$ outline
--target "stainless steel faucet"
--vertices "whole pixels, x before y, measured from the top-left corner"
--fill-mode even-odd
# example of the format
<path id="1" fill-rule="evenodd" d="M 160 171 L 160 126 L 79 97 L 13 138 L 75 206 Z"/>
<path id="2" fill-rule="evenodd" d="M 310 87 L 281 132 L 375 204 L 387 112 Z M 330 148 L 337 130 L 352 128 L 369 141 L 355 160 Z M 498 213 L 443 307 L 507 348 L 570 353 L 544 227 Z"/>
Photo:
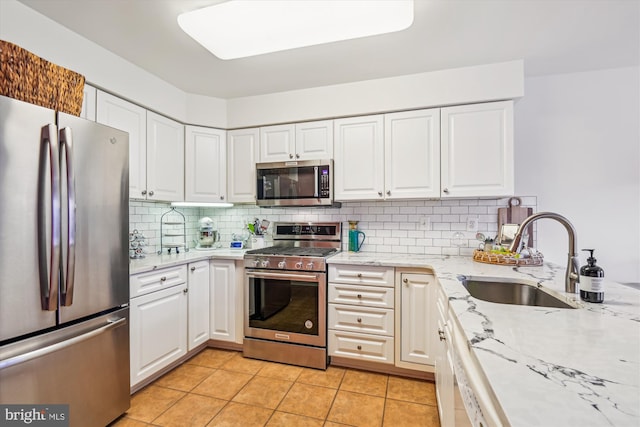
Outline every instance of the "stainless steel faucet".
<path id="1" fill-rule="evenodd" d="M 568 261 L 565 276 L 565 292 L 572 293 L 577 293 L 577 288 L 576 284 L 579 283 L 579 262 L 577 250 L 576 231 L 572 224 L 564 217 L 558 214 L 551 212 L 539 212 L 528 217 L 524 220 L 518 229 L 510 247 L 512 253 L 518 252 L 520 247 L 523 235 L 528 226 L 537 220 L 543 218 L 547 218 L 556 220 L 564 226 L 568 233 L 569 245 Z"/>

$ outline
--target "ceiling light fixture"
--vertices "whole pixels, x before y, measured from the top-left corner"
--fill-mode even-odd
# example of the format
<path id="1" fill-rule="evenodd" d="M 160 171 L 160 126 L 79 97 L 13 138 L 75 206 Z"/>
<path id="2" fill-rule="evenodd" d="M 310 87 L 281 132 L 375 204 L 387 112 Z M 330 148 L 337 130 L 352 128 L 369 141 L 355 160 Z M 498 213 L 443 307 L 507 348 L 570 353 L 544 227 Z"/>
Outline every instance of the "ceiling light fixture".
<path id="1" fill-rule="evenodd" d="M 178 15 L 178 23 L 186 33 L 219 58 L 226 60 L 339 41 L 399 31 L 408 28 L 413 22 L 413 0 L 237 0 L 233 0 Z"/>

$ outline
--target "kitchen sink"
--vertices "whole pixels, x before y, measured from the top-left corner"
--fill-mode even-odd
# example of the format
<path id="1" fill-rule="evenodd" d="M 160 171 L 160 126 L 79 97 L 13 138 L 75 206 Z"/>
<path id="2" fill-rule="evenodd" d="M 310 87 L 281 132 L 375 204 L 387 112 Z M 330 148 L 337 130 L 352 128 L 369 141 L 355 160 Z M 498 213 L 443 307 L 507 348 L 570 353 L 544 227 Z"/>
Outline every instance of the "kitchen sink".
<path id="1" fill-rule="evenodd" d="M 536 286 L 516 281 L 510 281 L 498 278 L 469 278 L 462 276 L 458 278 L 471 296 L 485 301 L 504 304 L 534 306 L 558 308 L 579 308 L 563 300 Z"/>

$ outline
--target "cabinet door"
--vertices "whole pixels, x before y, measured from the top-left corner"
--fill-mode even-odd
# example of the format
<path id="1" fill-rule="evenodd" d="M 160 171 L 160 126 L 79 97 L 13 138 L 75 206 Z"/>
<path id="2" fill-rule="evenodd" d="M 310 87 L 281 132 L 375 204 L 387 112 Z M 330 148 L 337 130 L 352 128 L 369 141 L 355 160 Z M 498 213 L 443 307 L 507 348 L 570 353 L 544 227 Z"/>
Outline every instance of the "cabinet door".
<path id="1" fill-rule="evenodd" d="M 187 350 L 187 285 L 184 284 L 155 292 L 130 300 L 131 309 L 130 340 L 131 383 L 132 387 L 186 354 Z"/>
<path id="2" fill-rule="evenodd" d="M 440 197 L 440 109 L 435 109 L 423 110 L 397 113 L 385 115 L 385 199 L 436 198 Z"/>
<path id="3" fill-rule="evenodd" d="M 513 129 L 513 101 L 508 101 L 441 108 L 441 133 L 442 169 L 441 182 L 443 198 L 470 197 L 493 197 L 514 195 L 514 152 Z"/>
<path id="4" fill-rule="evenodd" d="M 235 342 L 236 328 L 236 288 L 235 265 L 233 260 L 212 260 L 210 265 L 210 338 L 212 339 Z"/>
<path id="5" fill-rule="evenodd" d="M 454 406 L 454 376 L 452 355 L 449 349 L 452 337 L 447 326 L 447 313 L 448 307 L 446 297 L 442 290 L 438 285 L 437 298 L 437 337 L 435 368 L 436 394 L 440 421 L 442 427 L 455 427 Z"/>
<path id="6" fill-rule="evenodd" d="M 184 201 L 184 126 L 177 122 L 152 112 L 147 112 L 147 185 L 148 191 L 147 198 L 151 200 L 172 201 Z"/>
<path id="7" fill-rule="evenodd" d="M 379 200 L 383 198 L 384 174 L 383 119 L 382 115 L 368 116 L 334 120 L 334 151 L 335 155 L 334 164 L 334 191 L 336 200 Z"/>
<path id="8" fill-rule="evenodd" d="M 186 126 L 185 131 L 185 201 L 194 202 L 219 202 L 225 200 L 226 192 L 226 132 L 221 130 L 202 127 Z"/>
<path id="9" fill-rule="evenodd" d="M 297 160 L 295 153 L 295 129 L 294 125 L 278 125 L 260 128 L 260 153 L 259 162 L 269 162 L 288 161 L 293 159 Z"/>
<path id="10" fill-rule="evenodd" d="M 209 261 L 205 260 L 189 264 L 188 291 L 188 350 L 190 351 L 199 345 L 208 341 L 210 333 L 210 308 Z"/>
<path id="11" fill-rule="evenodd" d="M 241 129 L 227 132 L 227 152 L 228 156 L 227 160 L 228 180 L 228 201 L 234 203 L 255 203 L 256 195 L 256 160 L 258 151 L 259 133 L 259 129 Z"/>
<path id="12" fill-rule="evenodd" d="M 129 133 L 129 196 L 133 199 L 146 199 L 147 191 L 147 159 L 146 155 L 147 145 L 146 110 L 143 108 L 106 93 L 98 90 L 97 95 L 97 122 L 125 131 Z"/>
<path id="13" fill-rule="evenodd" d="M 96 105 L 97 89 L 85 83 L 83 90 L 83 99 L 81 112 L 80 117 L 92 121 L 96 121 Z"/>
<path id="14" fill-rule="evenodd" d="M 295 155 L 296 159 L 305 160 L 312 160 L 316 159 L 320 160 L 333 159 L 333 142 L 334 138 L 333 131 L 333 120 L 326 120 L 324 121 L 318 121 L 295 124 Z"/>
<path id="15" fill-rule="evenodd" d="M 398 305 L 400 314 L 400 326 L 398 334 L 400 338 L 399 355 L 397 361 L 427 365 L 435 365 L 435 353 L 437 342 L 436 289 L 436 281 L 434 275 L 424 274 L 400 273 L 398 287 L 396 292 L 400 294 L 400 300 Z"/>

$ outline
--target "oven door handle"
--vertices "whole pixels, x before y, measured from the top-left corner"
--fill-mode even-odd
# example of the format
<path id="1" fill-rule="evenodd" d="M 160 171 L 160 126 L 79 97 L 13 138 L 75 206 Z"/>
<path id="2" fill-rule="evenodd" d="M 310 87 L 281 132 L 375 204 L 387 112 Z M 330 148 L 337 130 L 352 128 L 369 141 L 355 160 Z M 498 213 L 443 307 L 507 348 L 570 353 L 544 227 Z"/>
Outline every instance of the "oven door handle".
<path id="1" fill-rule="evenodd" d="M 289 280 L 287 279 L 296 280 L 318 281 L 318 274 L 307 274 L 285 273 L 281 273 L 259 272 L 247 272 L 246 275 L 250 278 L 271 278 Z"/>

